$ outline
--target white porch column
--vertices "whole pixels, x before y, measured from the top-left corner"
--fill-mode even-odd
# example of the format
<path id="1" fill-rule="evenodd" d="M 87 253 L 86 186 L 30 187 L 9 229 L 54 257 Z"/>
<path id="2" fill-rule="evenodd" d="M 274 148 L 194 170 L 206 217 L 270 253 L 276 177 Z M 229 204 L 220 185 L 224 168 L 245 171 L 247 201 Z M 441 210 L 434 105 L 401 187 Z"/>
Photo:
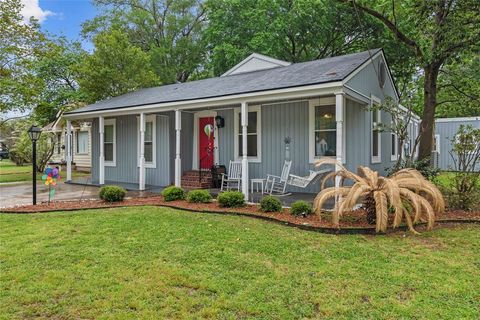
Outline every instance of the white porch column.
<path id="1" fill-rule="evenodd" d="M 336 159 L 338 163 L 343 163 L 344 157 L 343 159 L 344 141 L 344 130 L 343 126 L 344 118 L 344 98 L 343 93 L 336 93 L 335 97 L 336 105 L 335 103 L 336 109 Z M 335 180 L 335 186 L 336 188 L 340 187 L 341 178 L 337 176 Z M 338 171 L 340 170 L 340 166 L 337 164 L 335 170 Z"/>
<path id="2" fill-rule="evenodd" d="M 249 180 L 248 167 L 248 159 L 247 138 L 248 116 L 248 105 L 246 102 L 242 102 L 241 107 L 241 114 L 242 136 L 242 192 L 246 200 L 248 200 L 249 187 L 248 178 Z"/>
<path id="3" fill-rule="evenodd" d="M 175 167 L 175 186 L 180 187 L 181 187 L 181 157 L 180 153 L 181 145 L 181 111 L 177 109 L 176 111 L 175 109 L 175 124 L 176 136 Z"/>
<path id="4" fill-rule="evenodd" d="M 139 125 L 140 135 L 140 143 L 139 141 L 140 147 L 139 168 L 139 190 L 145 190 L 145 136 L 145 115 L 142 111 L 142 113 L 140 113 Z"/>
<path id="5" fill-rule="evenodd" d="M 66 154 L 67 172 L 67 176 L 66 181 L 71 181 L 72 179 L 72 128 L 71 121 L 67 120 L 66 130 Z"/>
<path id="6" fill-rule="evenodd" d="M 99 184 L 102 185 L 105 183 L 105 168 L 104 161 L 105 163 L 104 150 L 104 118 L 103 116 L 99 116 L 99 144 L 100 148 L 99 159 Z"/>

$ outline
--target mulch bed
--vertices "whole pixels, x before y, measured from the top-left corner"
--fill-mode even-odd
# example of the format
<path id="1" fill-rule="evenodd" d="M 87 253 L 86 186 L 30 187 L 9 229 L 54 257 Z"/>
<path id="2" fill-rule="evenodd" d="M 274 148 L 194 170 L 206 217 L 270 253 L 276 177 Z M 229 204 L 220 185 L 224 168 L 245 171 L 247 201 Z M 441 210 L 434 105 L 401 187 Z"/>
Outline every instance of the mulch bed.
<path id="1" fill-rule="evenodd" d="M 343 215 L 340 224 L 340 228 L 336 228 L 331 222 L 329 213 L 323 213 L 320 219 L 318 215 L 311 215 L 304 217 L 291 215 L 288 209 L 283 209 L 283 211 L 278 213 L 265 213 L 261 211 L 257 205 L 249 205 L 239 208 L 220 208 L 216 202 L 205 204 L 188 203 L 187 201 L 177 201 L 165 202 L 162 196 L 157 195 L 148 197 L 134 198 L 128 198 L 121 202 L 110 203 L 100 200 L 54 201 L 49 204 L 45 203 L 34 205 L 26 205 L 0 209 L 0 212 L 7 213 L 17 213 L 24 214 L 41 212 L 64 211 L 82 210 L 89 209 L 118 207 L 141 206 L 149 205 L 176 208 L 196 212 L 227 214 L 248 216 L 276 222 L 305 229 L 333 233 L 343 233 L 342 230 L 349 231 L 347 233 L 371 233 L 375 230 L 366 220 L 366 215 L 364 211 L 360 209 L 347 213 Z M 480 223 L 480 212 L 469 212 L 458 210 L 447 212 L 441 216 L 437 217 L 437 222 L 475 222 Z"/>

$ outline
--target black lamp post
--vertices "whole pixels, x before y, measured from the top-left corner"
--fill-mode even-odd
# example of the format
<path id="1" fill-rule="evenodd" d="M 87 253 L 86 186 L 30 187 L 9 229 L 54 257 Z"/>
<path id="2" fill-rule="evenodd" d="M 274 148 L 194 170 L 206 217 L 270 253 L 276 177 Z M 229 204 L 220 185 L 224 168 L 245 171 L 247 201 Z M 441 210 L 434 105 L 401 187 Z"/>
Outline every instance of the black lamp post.
<path id="1" fill-rule="evenodd" d="M 32 142 L 32 163 L 33 171 L 32 175 L 33 189 L 33 205 L 36 205 L 36 166 L 36 143 L 39 138 L 42 130 L 35 125 L 32 125 L 28 131 L 29 136 Z"/>

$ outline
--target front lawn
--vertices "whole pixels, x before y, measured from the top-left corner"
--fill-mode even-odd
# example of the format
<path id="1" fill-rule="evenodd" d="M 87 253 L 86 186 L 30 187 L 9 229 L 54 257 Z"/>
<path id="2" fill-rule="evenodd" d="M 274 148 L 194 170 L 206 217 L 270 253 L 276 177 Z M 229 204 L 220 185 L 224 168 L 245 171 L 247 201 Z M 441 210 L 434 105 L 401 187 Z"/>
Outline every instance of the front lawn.
<path id="1" fill-rule="evenodd" d="M 74 212 L 21 215 L 0 215 L 0 319 L 51 318 L 67 319 L 82 318 L 130 319 L 135 318 L 208 318 L 231 319 L 246 318 L 277 319 L 310 318 L 357 318 L 396 319 L 400 318 L 433 319 L 479 319 L 480 312 L 480 227 L 464 226 L 451 229 L 439 229 L 416 236 L 402 233 L 386 236 L 336 236 L 303 231 L 249 218 L 195 213 L 156 207 L 132 207 Z"/>
<path id="2" fill-rule="evenodd" d="M 16 166 L 12 161 L 8 160 L 2 160 L 0 163 L 0 183 L 14 182 L 18 182 L 31 181 L 32 179 L 32 165 L 28 164 L 23 166 Z M 76 172 L 72 172 L 73 178 L 78 177 L 89 175 L 88 173 Z M 42 173 L 37 173 L 37 180 L 41 180 Z M 66 174 L 66 172 L 61 173 L 62 179 Z"/>

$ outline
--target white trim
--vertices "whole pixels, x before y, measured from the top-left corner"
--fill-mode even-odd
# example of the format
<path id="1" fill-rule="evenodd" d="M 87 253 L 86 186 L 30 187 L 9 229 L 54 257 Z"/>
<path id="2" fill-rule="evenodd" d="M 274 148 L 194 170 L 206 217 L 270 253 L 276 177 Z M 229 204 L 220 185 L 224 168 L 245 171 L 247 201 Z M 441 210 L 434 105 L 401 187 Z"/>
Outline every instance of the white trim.
<path id="1" fill-rule="evenodd" d="M 181 166 L 181 122 L 182 112 L 179 110 L 175 110 L 175 165 L 174 163 L 175 169 L 174 167 L 175 173 L 175 186 L 180 187 L 181 187 L 181 173 L 182 175 Z"/>
<path id="2" fill-rule="evenodd" d="M 261 113 L 261 105 L 248 105 L 248 112 L 257 112 L 257 133 L 256 131 L 257 139 L 257 157 L 248 157 L 248 162 L 259 163 L 261 162 L 261 134 L 262 130 Z M 241 108 L 235 108 L 234 111 L 234 158 L 238 161 L 242 160 L 242 156 L 239 152 L 238 147 L 239 149 L 238 137 L 241 133 L 240 132 L 239 124 L 238 123 L 240 118 Z"/>
<path id="3" fill-rule="evenodd" d="M 148 122 L 152 122 L 152 162 L 147 162 L 145 159 L 145 168 L 156 168 L 156 150 L 157 146 L 156 139 L 156 133 L 157 119 L 156 115 L 152 114 L 154 115 L 145 115 L 145 132 L 146 130 L 146 123 Z M 137 167 L 141 166 L 140 165 L 139 161 L 140 157 L 140 118 L 141 117 L 137 116 L 137 129 L 138 127 L 137 134 Z"/>
<path id="4" fill-rule="evenodd" d="M 438 152 L 436 153 L 440 154 L 440 134 L 435 134 L 434 137 L 435 143 L 434 141 L 434 145 L 436 148 L 432 151 L 434 152 Z"/>
<path id="5" fill-rule="evenodd" d="M 314 85 L 302 86 L 255 92 L 238 94 L 234 95 L 210 98 L 196 99 L 185 101 L 159 103 L 106 110 L 99 110 L 73 114 L 65 114 L 64 117 L 68 119 L 85 119 L 92 115 L 101 116 L 99 115 L 114 116 L 136 114 L 142 111 L 152 113 L 158 112 L 173 111 L 177 109 L 182 110 L 206 108 L 212 108 L 217 106 L 221 106 L 239 104 L 247 100 L 252 104 L 261 104 L 261 102 L 267 102 L 277 100 L 283 100 L 325 95 L 333 94 L 334 91 L 342 89 L 342 81 L 333 82 Z"/>
<path id="6" fill-rule="evenodd" d="M 199 141 L 199 135 L 198 137 L 199 129 L 199 119 L 206 117 L 211 117 L 215 118 L 217 116 L 217 112 L 213 110 L 202 110 L 194 113 L 193 143 L 192 164 L 192 170 L 199 170 L 198 166 L 199 146 L 198 147 Z M 214 119 L 214 164 L 217 165 L 219 161 L 218 146 L 218 128 Z"/>
<path id="7" fill-rule="evenodd" d="M 434 121 L 437 122 L 442 123 L 445 122 L 456 122 L 473 121 L 480 121 L 480 117 L 460 117 L 456 118 L 439 118 Z"/>
<path id="8" fill-rule="evenodd" d="M 221 77 L 227 76 L 231 74 L 245 64 L 254 59 L 262 60 L 269 63 L 276 64 L 278 67 L 287 66 L 291 64 L 292 63 L 288 62 L 270 57 L 261 54 L 255 53 L 253 53 L 230 69 L 221 75 Z M 264 70 L 273 68 L 275 67 L 271 67 L 267 68 L 259 68 L 258 70 Z M 249 71 L 249 72 L 256 71 L 256 70 L 251 70 L 253 71 Z"/>
<path id="9" fill-rule="evenodd" d="M 335 95 L 330 97 L 318 98 L 309 100 L 309 118 L 308 116 L 309 121 L 308 125 L 309 131 L 308 129 L 309 135 L 309 163 L 312 164 L 321 157 L 315 157 L 315 107 L 326 106 L 335 106 L 336 102 Z M 342 136 L 345 138 L 345 135 Z M 345 131 L 345 125 L 344 128 Z"/>
<path id="10" fill-rule="evenodd" d="M 105 119 L 104 122 L 104 127 L 109 125 L 113 125 L 113 161 L 110 161 L 104 160 L 104 166 L 115 167 L 116 167 L 116 119 Z M 105 145 L 105 138 L 103 142 Z M 105 133 L 105 128 L 104 131 Z"/>
<path id="11" fill-rule="evenodd" d="M 381 157 L 381 141 L 382 133 L 381 131 L 377 131 L 378 139 L 378 148 L 377 152 L 378 156 L 373 156 L 373 133 L 374 129 L 373 116 L 373 112 L 375 111 L 370 111 L 370 146 L 371 163 L 373 164 L 380 163 L 382 162 Z M 371 103 L 370 107 L 372 107 L 374 103 L 375 104 L 381 104 L 381 99 L 373 95 L 371 95 Z M 381 123 L 381 110 L 376 110 L 377 114 L 377 123 Z"/>
<path id="12" fill-rule="evenodd" d="M 67 157 L 66 155 L 67 165 L 67 176 L 66 180 L 71 182 L 72 178 L 72 150 L 71 145 L 72 147 L 72 128 L 71 121 L 67 120 L 66 129 L 66 145 L 67 151 L 66 149 Z"/>

